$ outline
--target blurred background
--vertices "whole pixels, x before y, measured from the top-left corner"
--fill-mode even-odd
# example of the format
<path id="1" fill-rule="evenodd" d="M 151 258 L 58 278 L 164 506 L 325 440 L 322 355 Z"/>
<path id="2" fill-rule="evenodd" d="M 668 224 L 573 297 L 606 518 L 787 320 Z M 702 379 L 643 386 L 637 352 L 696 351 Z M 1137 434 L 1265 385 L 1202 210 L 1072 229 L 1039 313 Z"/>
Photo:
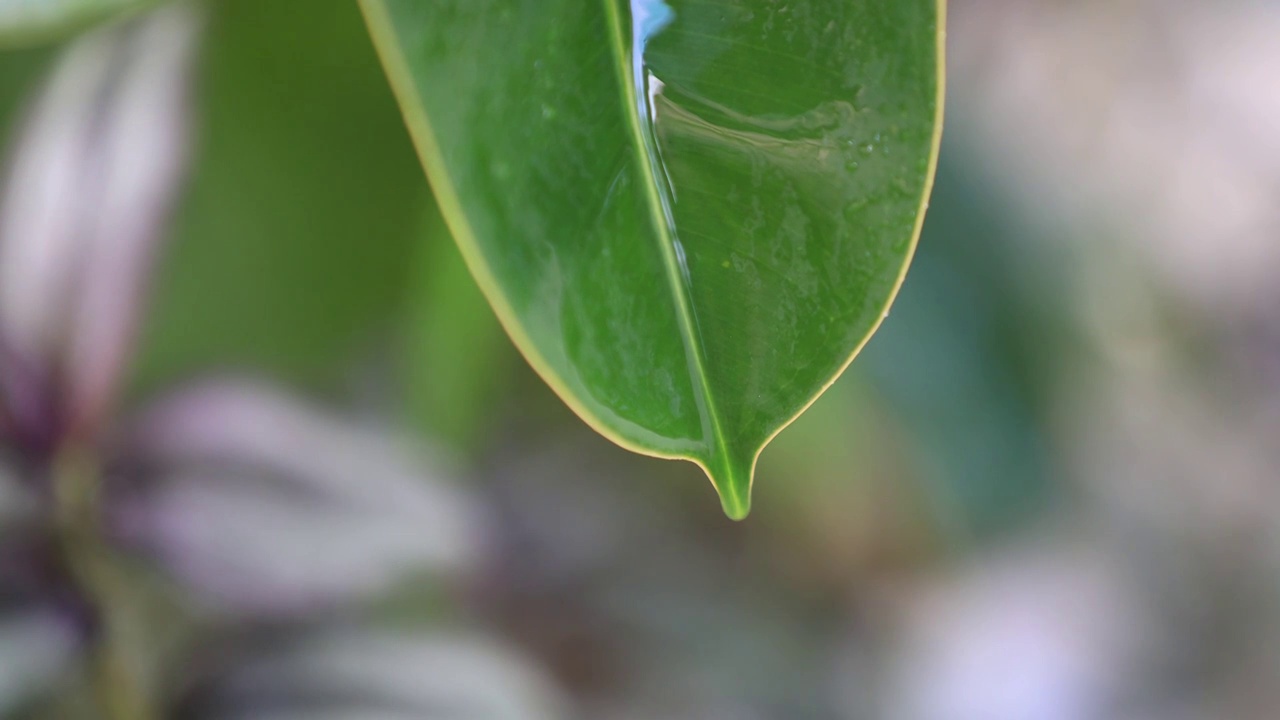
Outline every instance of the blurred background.
<path id="1" fill-rule="evenodd" d="M 762 454 L 751 519 L 731 524 L 696 466 L 633 456 L 594 434 L 532 373 L 496 324 L 443 226 L 354 3 L 220 0 L 203 7 L 193 83 L 190 167 L 155 270 L 123 406 L 138 407 L 210 374 L 244 374 L 361 425 L 372 422 L 414 442 L 428 461 L 428 480 L 465 495 L 481 519 L 465 570 L 407 580 L 379 601 L 374 615 L 440 632 L 484 635 L 537 681 L 555 716 L 613 720 L 1263 720 L 1280 717 L 1280 185 L 1280 4 L 1267 0 L 959 0 L 950 6 L 947 122 L 936 187 L 915 262 L 889 319 L 840 381 Z M 26 109 L 59 55 L 57 44 L 0 55 L 0 126 L 13 153 Z M 424 672 L 497 694 L 502 667 L 445 655 L 418 661 Z M 33 704 L 31 717 L 71 717 L 60 705 Z M 247 703 L 227 717 L 278 717 Z M 149 615 L 150 631 L 166 633 L 164 613 Z M 542 717 L 516 709 L 493 717 Z M 26 662 L 0 650 L 0 665 Z M 274 638 L 255 624 L 241 634 Z M 218 653 L 197 648 L 198 664 Z"/>

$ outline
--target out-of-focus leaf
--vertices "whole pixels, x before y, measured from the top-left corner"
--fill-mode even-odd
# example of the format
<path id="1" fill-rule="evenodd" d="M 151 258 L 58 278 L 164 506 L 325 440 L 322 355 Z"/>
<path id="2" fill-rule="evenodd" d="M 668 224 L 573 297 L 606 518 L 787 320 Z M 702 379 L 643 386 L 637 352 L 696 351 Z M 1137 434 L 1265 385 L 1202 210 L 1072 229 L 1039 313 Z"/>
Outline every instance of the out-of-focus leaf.
<path id="1" fill-rule="evenodd" d="M 50 687 L 59 675 L 71 665 L 80 640 L 72 625 L 50 612 L 28 611 L 7 613 L 0 621 L 0 713 L 5 713 Z"/>
<path id="2" fill-rule="evenodd" d="M 73 43 L 61 59 L 17 141 L 0 205 L 0 342 L 4 353 L 20 357 L 52 386 L 42 390 L 60 395 L 59 421 L 79 431 L 101 419 L 133 342 L 140 297 L 180 179 L 186 153 L 186 93 L 198 22 L 193 8 L 181 3 L 145 16 L 145 20 L 89 34 Z"/>
<path id="3" fill-rule="evenodd" d="M 47 70 L 57 56 L 50 47 L 29 48 L 0 50 L 0 130 L 7 139 L 10 126 L 20 125 L 21 114 L 20 110 L 29 99 L 31 91 L 44 79 Z"/>
<path id="4" fill-rule="evenodd" d="M 753 467 L 761 449 L 836 377 L 882 320 L 904 274 L 922 218 L 940 127 L 942 5 L 936 0 L 800 2 L 675 0 L 445 0 L 363 0 L 367 18 L 444 213 L 470 267 L 509 333 L 534 367 L 584 420 L 617 443 L 645 454 L 693 460 L 708 472 L 730 517 L 746 515 Z"/>
<path id="5" fill-rule="evenodd" d="M 61 545 L 39 512 L 27 512 L 30 508 L 19 505 L 0 518 L 0 717 L 9 718 L 7 711 L 19 704 L 44 700 L 53 686 L 73 673 L 78 658 L 88 645 L 93 615 L 87 596 L 75 586 L 71 569 Z"/>
<path id="6" fill-rule="evenodd" d="M 883 619 L 894 627 L 886 661 L 879 665 L 878 687 L 884 720 L 985 720 L 1034 718 L 1045 720 L 1092 718 L 1203 718 L 1203 710 L 1184 714 L 1166 697 L 1155 703 L 1142 696 L 1158 685 L 1148 664 L 1168 661 L 1170 645 L 1152 641 L 1163 618 L 1144 591 L 1143 576 L 1111 549 L 1087 541 L 1070 543 L 1054 537 L 1048 542 L 1025 542 L 1016 549 L 972 559 L 964 572 L 944 573 L 919 584 L 894 607 L 894 615 Z M 857 717 L 867 699 L 844 693 L 845 717 Z M 1017 678 L 1016 682 L 989 682 L 987 678 Z M 1125 705 L 1133 708 L 1120 713 L 1113 709 Z"/>
<path id="7" fill-rule="evenodd" d="M 159 0 L 0 0 L 0 47 L 49 39 L 113 15 L 136 10 L 155 4 Z"/>
<path id="8" fill-rule="evenodd" d="M 409 413 L 414 425 L 446 443 L 465 458 L 476 451 L 485 425 L 493 416 L 501 392 L 508 385 L 514 352 L 464 263 L 434 205 L 425 223 L 429 242 L 423 244 L 425 257 L 408 312 L 406 363 Z"/>
<path id="9" fill-rule="evenodd" d="M 902 441 L 933 506 L 935 526 L 959 546 L 1022 522 L 1052 497 L 1057 482 L 1047 443 L 1048 375 L 1071 350 L 1076 331 L 1064 311 L 1070 304 L 1061 278 L 1066 259 L 1047 242 L 1017 242 L 1034 234 L 1022 226 L 1017 210 L 1004 206 L 969 168 L 979 163 L 968 148 L 958 141 L 942 151 L 946 156 L 931 203 L 931 219 L 913 269 L 914 279 L 895 305 L 894 320 L 863 357 L 859 365 L 902 428 Z"/>
<path id="10" fill-rule="evenodd" d="M 479 515 L 465 494 L 433 476 L 429 466 L 382 432 L 345 423 L 260 386 L 222 381 L 176 395 L 146 414 L 131 437 L 130 452 L 155 478 L 115 505 L 114 526 L 123 539 L 159 557 L 166 569 L 195 591 L 207 605 L 235 612 L 273 613 L 367 598 L 422 570 L 456 571 L 468 568 L 479 553 Z"/>
<path id="11" fill-rule="evenodd" d="M 17 471 L 13 469 L 4 453 L 0 451 L 0 527 L 29 518 L 39 507 L 39 502 L 30 490 L 30 486 L 23 483 Z"/>
<path id="12" fill-rule="evenodd" d="M 563 716 L 562 700 L 547 681 L 509 650 L 487 642 L 449 635 L 416 637 L 336 627 L 290 643 L 277 641 L 263 652 L 238 659 L 229 672 L 194 690 L 178 708 L 177 718 L 205 720 L 282 720 L 362 718 L 384 720 L 549 720 Z"/>
<path id="13" fill-rule="evenodd" d="M 138 371 L 140 390 L 167 384 L 208 368 L 247 367 L 312 387 L 332 388 L 365 344 L 394 329 L 411 272 L 422 215 L 430 196 L 399 113 L 354 3 L 299 0 L 221 0 L 211 3 L 198 101 L 200 122 L 191 184 L 159 274 Z"/>

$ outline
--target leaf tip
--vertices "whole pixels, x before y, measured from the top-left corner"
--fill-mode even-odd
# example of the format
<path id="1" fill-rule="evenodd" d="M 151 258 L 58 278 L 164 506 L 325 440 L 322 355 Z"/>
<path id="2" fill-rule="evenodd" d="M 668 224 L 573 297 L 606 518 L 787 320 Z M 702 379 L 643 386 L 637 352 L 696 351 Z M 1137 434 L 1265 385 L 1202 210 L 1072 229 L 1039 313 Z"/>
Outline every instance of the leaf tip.
<path id="1" fill-rule="evenodd" d="M 734 474 L 729 474 L 719 480 L 712 475 L 712 482 L 720 498 L 723 510 L 728 518 L 735 521 L 741 521 L 747 517 L 751 508 L 751 488 L 750 475 L 743 476 Z"/>
<path id="2" fill-rule="evenodd" d="M 723 509 L 726 515 L 730 520 L 739 521 L 744 520 L 748 515 L 750 511 L 750 499 L 749 495 L 744 495 L 740 496 L 736 494 L 721 492 L 720 495 Z"/>

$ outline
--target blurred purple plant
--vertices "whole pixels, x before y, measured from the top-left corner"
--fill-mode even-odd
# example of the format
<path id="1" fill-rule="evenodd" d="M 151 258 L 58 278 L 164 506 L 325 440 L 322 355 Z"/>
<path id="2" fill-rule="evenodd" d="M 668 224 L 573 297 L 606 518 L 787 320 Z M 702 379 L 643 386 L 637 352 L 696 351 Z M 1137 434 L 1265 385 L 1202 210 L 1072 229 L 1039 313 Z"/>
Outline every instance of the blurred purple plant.
<path id="1" fill-rule="evenodd" d="M 250 380 L 211 380 L 179 390 L 130 420 L 114 417 L 113 406 L 134 342 L 148 274 L 179 187 L 188 150 L 188 88 L 199 22 L 193 7 L 180 2 L 131 23 L 90 33 L 69 48 L 18 136 L 0 208 L 0 552 L 0 697 L 0 715 L 48 683 L 83 650 L 110 643 L 110 596 L 89 554 L 145 558 L 180 588 L 196 609 L 220 624 L 275 622 L 298 636 L 288 648 L 238 648 L 230 669 L 166 701 L 180 717 L 224 717 L 218 707 L 231 701 L 226 717 L 317 717 L 333 687 L 353 687 L 330 712 L 391 717 L 395 707 L 418 718 L 438 705 L 442 716 L 547 717 L 550 695 L 501 652 L 429 637 L 381 639 L 371 631 L 347 628 L 339 635 L 319 624 L 333 610 L 380 595 L 414 571 L 461 571 L 476 561 L 479 545 L 478 513 L 467 495 L 445 483 L 432 482 L 423 462 L 383 430 L 351 426 Z"/>
<path id="2" fill-rule="evenodd" d="M 421 718 L 425 720 L 546 720 L 562 716 L 560 700 L 539 675 L 500 645 L 450 631 L 415 637 L 340 625 L 298 634 L 269 636 L 248 651 L 232 656 L 187 688 L 173 715 L 184 720 L 224 720 L 247 718 L 258 720 L 405 720 Z"/>
<path id="3" fill-rule="evenodd" d="M 4 496 L 3 531 L 5 536 L 0 586 L 13 607 L 3 641 L 7 655 L 42 657 L 19 673 L 6 669 L 15 703 L 68 660 L 78 644 L 92 642 L 98 634 L 100 613 L 71 568 L 66 533 L 59 531 L 66 476 L 73 460 L 101 450 L 104 420 L 131 341 L 142 285 L 183 165 L 186 137 L 184 88 L 195 28 L 188 11 L 163 13 L 127 32 L 97 33 L 73 45 L 60 62 L 18 139 L 0 206 L 0 462 Z"/>

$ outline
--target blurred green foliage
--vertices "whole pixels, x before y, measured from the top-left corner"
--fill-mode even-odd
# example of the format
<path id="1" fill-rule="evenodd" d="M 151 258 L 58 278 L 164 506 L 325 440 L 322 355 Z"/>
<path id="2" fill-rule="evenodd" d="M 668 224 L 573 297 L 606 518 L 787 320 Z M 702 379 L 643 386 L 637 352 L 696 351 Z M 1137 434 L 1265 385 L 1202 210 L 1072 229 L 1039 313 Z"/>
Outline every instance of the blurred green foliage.
<path id="1" fill-rule="evenodd" d="M 9 50 L 0 54 L 3 59 L 0 63 L 0 132 L 4 138 L 8 138 L 13 125 L 20 119 L 24 102 L 37 86 L 54 55 L 53 49 L 46 47 Z"/>
<path id="2" fill-rule="evenodd" d="M 403 363 L 408 420 L 447 445 L 464 461 L 473 460 L 483 447 L 485 430 L 491 430 L 501 396 L 510 388 L 512 370 L 518 356 L 481 291 L 472 278 L 435 205 L 427 210 L 422 233 L 429 239 L 417 256 L 417 274 L 404 328 Z"/>
<path id="3" fill-rule="evenodd" d="M 889 320 L 861 358 L 861 370 L 905 425 L 927 495 L 932 497 L 944 531 L 970 536 L 1006 528 L 1036 508 L 1053 485 L 1043 422 L 1046 363 L 1053 362 L 1050 351 L 1063 335 L 1065 320 L 1041 300 L 1053 293 L 1054 283 L 1044 276 L 1049 258 L 1019 253 L 1017 210 L 1003 206 L 964 170 L 965 147 L 946 144 L 926 225 L 911 273 Z"/>
<path id="4" fill-rule="evenodd" d="M 253 367 L 315 388 L 333 384 L 360 348 L 392 325 L 411 278 L 422 216 L 431 198 L 355 4 L 232 0 L 212 4 L 196 103 L 199 113 L 193 178 L 157 285 L 139 369 L 143 385 L 169 381 L 209 367 Z"/>

